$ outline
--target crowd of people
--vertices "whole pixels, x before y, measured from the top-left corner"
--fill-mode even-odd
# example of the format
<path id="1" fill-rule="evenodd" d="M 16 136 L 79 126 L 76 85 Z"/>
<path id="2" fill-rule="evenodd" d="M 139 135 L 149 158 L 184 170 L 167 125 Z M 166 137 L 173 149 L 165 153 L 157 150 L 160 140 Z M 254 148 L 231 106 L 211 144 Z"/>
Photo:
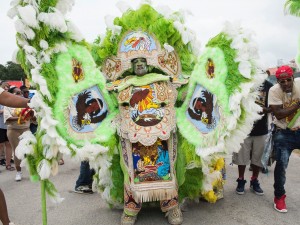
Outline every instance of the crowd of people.
<path id="1" fill-rule="evenodd" d="M 244 177 L 246 166 L 251 164 L 252 170 L 252 175 L 250 179 L 250 188 L 256 195 L 263 195 L 264 191 L 260 186 L 258 179 L 260 170 L 264 169 L 262 163 L 262 155 L 265 150 L 266 136 L 269 132 L 270 122 L 274 124 L 275 128 L 273 132 L 273 149 L 276 159 L 276 163 L 274 173 L 274 209 L 279 212 L 287 212 L 287 208 L 285 202 L 286 194 L 284 186 L 286 181 L 286 170 L 288 166 L 289 158 L 294 149 L 300 149 L 300 120 L 297 113 L 300 107 L 300 79 L 294 79 L 292 67 L 287 66 L 280 66 L 276 72 L 277 84 L 273 85 L 269 82 L 265 80 L 261 87 L 259 98 L 257 102 L 262 108 L 262 118 L 256 121 L 250 134 L 244 141 L 239 152 L 233 155 L 233 163 L 238 165 L 238 173 L 236 193 L 240 195 L 245 194 L 245 185 L 247 181 Z M 20 164 L 20 160 L 15 156 L 15 149 L 19 141 L 18 137 L 24 132 L 30 129 L 35 134 L 37 126 L 34 117 L 29 121 L 24 121 L 20 125 L 18 114 L 18 110 L 11 107 L 27 107 L 29 92 L 28 88 L 24 86 L 20 88 L 14 87 L 10 87 L 8 83 L 4 81 L 1 82 L 0 107 L 0 161 L 7 171 L 17 171 L 15 181 L 21 181 L 22 175 Z M 88 161 L 82 161 L 80 168 L 80 174 L 76 183 L 74 192 L 79 193 L 93 193 L 92 188 L 92 179 L 94 172 L 90 167 Z M 9 220 L 4 196 L 0 188 L 0 219 L 4 225 L 13 225 Z M 272 121 L 268 121 L 268 114 L 272 114 Z M 24 98 L 19 98 L 15 101 L 9 101 L 17 96 Z M 64 163 L 61 155 L 60 165 Z M 31 129 L 30 124 L 33 124 Z M 135 222 L 135 217 L 133 223 Z"/>

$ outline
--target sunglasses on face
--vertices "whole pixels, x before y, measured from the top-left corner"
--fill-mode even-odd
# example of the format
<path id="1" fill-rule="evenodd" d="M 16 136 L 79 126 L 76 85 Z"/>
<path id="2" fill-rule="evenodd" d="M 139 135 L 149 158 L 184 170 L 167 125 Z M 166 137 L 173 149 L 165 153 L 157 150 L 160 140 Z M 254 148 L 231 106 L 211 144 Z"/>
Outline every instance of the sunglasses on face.
<path id="1" fill-rule="evenodd" d="M 21 95 L 22 94 L 21 91 L 18 91 L 13 94 L 17 95 Z"/>
<path id="2" fill-rule="evenodd" d="M 28 91 L 23 91 L 24 94 L 28 94 L 30 92 Z"/>
<path id="3" fill-rule="evenodd" d="M 293 79 L 291 78 L 287 78 L 289 79 L 279 80 L 278 83 L 281 84 L 285 84 L 287 81 L 288 83 L 293 81 Z"/>

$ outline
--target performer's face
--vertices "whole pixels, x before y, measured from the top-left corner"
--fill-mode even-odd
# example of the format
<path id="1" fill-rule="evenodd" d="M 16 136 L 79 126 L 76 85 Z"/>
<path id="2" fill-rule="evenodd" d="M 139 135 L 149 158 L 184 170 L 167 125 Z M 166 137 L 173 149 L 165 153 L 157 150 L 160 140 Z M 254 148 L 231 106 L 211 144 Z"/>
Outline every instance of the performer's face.
<path id="1" fill-rule="evenodd" d="M 147 62 L 145 58 L 136 58 L 132 60 L 132 64 L 134 73 L 139 76 L 140 76 L 144 75 L 148 73 L 148 69 Z"/>
<path id="2" fill-rule="evenodd" d="M 293 76 L 288 78 L 282 79 L 277 79 L 277 81 L 279 84 L 282 90 L 282 91 L 287 93 L 292 92 L 293 86 L 293 82 L 294 80 Z"/>

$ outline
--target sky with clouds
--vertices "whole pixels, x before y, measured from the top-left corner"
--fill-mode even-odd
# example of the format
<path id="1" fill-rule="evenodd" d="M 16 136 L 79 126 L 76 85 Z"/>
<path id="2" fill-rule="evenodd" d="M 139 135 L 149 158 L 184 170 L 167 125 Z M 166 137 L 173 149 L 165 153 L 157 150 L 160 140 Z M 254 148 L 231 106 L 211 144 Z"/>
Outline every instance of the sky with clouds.
<path id="1" fill-rule="evenodd" d="M 285 0 L 187 0 L 151 0 L 154 5 L 167 5 L 173 10 L 180 10 L 184 9 L 190 11 L 193 15 L 187 17 L 186 22 L 188 27 L 195 31 L 200 41 L 203 48 L 209 39 L 213 37 L 221 31 L 225 21 L 234 22 L 240 22 L 243 27 L 252 30 L 255 34 L 254 38 L 259 46 L 259 51 L 262 67 L 275 67 L 280 59 L 285 64 L 296 57 L 299 41 L 300 18 L 284 14 L 284 6 Z M 106 15 L 120 16 L 121 13 L 116 6 L 117 0 L 76 0 L 72 11 L 66 16 L 74 22 L 82 33 L 86 40 L 92 42 L 96 36 L 105 32 L 106 27 L 104 19 Z M 11 60 L 13 53 L 17 48 L 15 38 L 15 34 L 14 21 L 9 18 L 6 14 L 10 7 L 10 0 L 0 0 L 0 26 L 1 30 L 0 53 L 0 64 L 6 64 L 6 62 Z M 141 0 L 124 0 L 135 9 L 140 4 Z"/>

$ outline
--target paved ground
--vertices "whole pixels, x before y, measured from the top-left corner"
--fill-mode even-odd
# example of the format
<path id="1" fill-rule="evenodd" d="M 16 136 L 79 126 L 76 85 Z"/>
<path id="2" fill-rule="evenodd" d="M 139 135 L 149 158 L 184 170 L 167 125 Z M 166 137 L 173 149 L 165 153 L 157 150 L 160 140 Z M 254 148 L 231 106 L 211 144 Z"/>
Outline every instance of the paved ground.
<path id="1" fill-rule="evenodd" d="M 184 225 L 275 225 L 279 224 L 292 225 L 299 223 L 300 195 L 300 156 L 295 154 L 291 157 L 287 175 L 287 203 L 289 212 L 286 214 L 280 214 L 273 209 L 273 166 L 270 170 L 270 174 L 266 175 L 262 174 L 260 178 L 261 185 L 265 192 L 265 196 L 257 196 L 249 191 L 249 181 L 247 184 L 247 191 L 245 195 L 241 196 L 235 194 L 237 167 L 233 166 L 227 165 L 227 182 L 225 186 L 225 198 L 214 204 L 203 202 L 192 204 L 190 210 L 184 213 Z M 108 209 L 105 203 L 98 194 L 86 195 L 77 194 L 68 192 L 73 188 L 79 172 L 79 163 L 66 158 L 65 165 L 60 166 L 60 170 L 58 175 L 52 179 L 65 201 L 57 205 L 48 201 L 48 225 L 115 225 L 119 224 L 121 214 L 121 210 L 112 210 Z M 24 168 L 24 179 L 18 183 L 14 181 L 15 172 L 6 171 L 1 165 L 0 172 L 0 184 L 6 196 L 10 216 L 12 221 L 19 225 L 41 225 L 40 193 L 39 184 L 30 182 L 28 173 Z M 158 208 L 148 208 L 142 210 L 138 218 L 136 225 L 168 225 L 167 221 Z M 246 177 L 250 177 L 249 170 Z"/>

